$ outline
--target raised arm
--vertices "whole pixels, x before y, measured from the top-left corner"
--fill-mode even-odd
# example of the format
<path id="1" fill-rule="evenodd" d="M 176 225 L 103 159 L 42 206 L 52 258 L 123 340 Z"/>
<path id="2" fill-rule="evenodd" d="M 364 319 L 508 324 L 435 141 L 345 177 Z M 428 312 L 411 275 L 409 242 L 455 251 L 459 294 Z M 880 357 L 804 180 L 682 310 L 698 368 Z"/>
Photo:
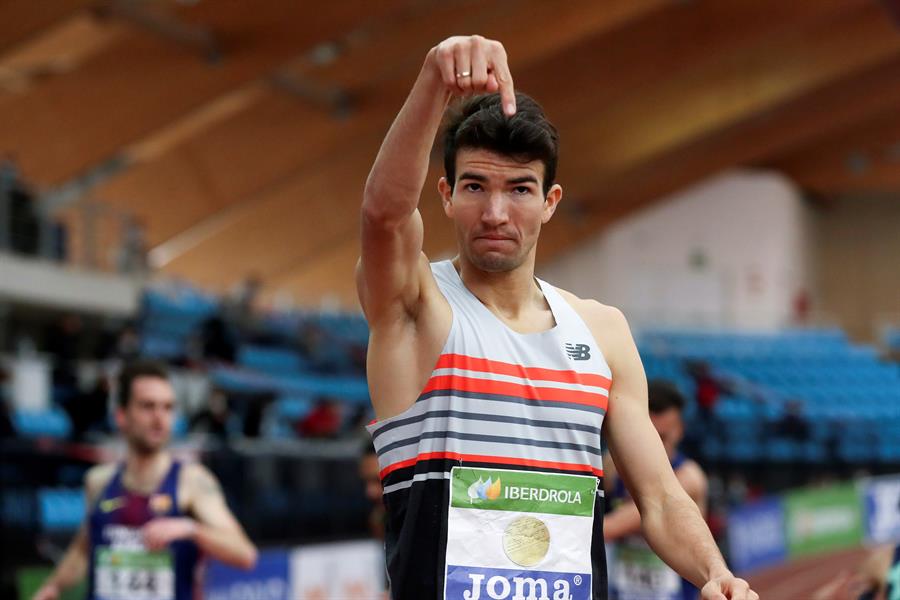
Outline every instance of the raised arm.
<path id="1" fill-rule="evenodd" d="M 604 307 L 597 311 L 599 331 L 607 331 L 604 351 L 612 371 L 612 383 L 606 427 L 609 446 L 619 474 L 639 509 L 644 536 L 657 554 L 680 574 L 701 588 L 703 600 L 757 600 L 758 596 L 744 580 L 736 578 L 728 569 L 696 503 L 685 491 L 673 472 L 660 439 L 649 417 L 646 380 L 638 353 L 625 318 L 618 310 Z"/>
<path id="2" fill-rule="evenodd" d="M 410 94 L 391 127 L 380 149 L 366 183 L 362 208 L 361 257 L 357 272 L 357 283 L 361 303 L 370 323 L 399 314 L 415 315 L 421 294 L 422 278 L 430 272 L 422 254 L 423 226 L 417 207 L 428 170 L 429 155 L 446 106 L 453 95 L 501 91 L 507 115 L 515 112 L 515 98 L 502 44 L 477 36 L 449 38 L 430 50 Z"/>

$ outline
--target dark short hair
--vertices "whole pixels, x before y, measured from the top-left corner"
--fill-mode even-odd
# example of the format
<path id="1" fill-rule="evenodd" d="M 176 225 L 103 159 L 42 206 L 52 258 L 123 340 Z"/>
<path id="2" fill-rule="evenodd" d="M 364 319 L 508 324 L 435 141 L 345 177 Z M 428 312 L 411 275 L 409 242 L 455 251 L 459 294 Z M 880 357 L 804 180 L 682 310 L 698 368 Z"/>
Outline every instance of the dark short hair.
<path id="1" fill-rule="evenodd" d="M 168 371 L 164 363 L 158 361 L 146 359 L 137 359 L 125 364 L 119 374 L 118 379 L 117 401 L 120 407 L 125 408 L 128 404 L 131 398 L 132 387 L 134 380 L 143 377 L 154 377 L 168 380 Z"/>
<path id="2" fill-rule="evenodd" d="M 666 380 L 656 379 L 648 382 L 648 396 L 650 413 L 655 414 L 659 414 L 673 408 L 681 412 L 685 404 L 685 398 L 674 383 Z"/>
<path id="3" fill-rule="evenodd" d="M 457 154 L 460 149 L 467 148 L 488 150 L 514 159 L 523 163 L 538 160 L 544 164 L 543 189 L 545 197 L 555 181 L 559 143 L 557 130 L 546 117 L 541 106 L 530 97 L 522 93 L 516 93 L 516 113 L 511 117 L 504 115 L 500 93 L 494 93 L 467 98 L 449 110 L 444 126 L 444 165 L 447 180 L 452 188 L 455 184 Z"/>

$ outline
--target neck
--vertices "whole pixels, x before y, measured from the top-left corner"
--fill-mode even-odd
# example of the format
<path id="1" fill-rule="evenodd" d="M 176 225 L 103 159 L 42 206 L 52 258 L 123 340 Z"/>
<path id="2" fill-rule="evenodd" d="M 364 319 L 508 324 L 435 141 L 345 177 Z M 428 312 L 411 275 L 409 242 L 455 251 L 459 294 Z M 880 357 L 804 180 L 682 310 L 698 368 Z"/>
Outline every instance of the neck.
<path id="1" fill-rule="evenodd" d="M 508 318 L 513 319 L 537 305 L 543 308 L 546 304 L 543 294 L 534 277 L 534 257 L 530 256 L 522 265 L 510 271 L 500 272 L 486 272 L 474 266 L 461 255 L 453 259 L 453 263 L 466 287 L 485 305 Z"/>
<path id="2" fill-rule="evenodd" d="M 150 453 L 142 453 L 130 448 L 126 460 L 124 476 L 128 483 L 139 489 L 154 488 L 168 470 L 172 461 L 170 454 L 166 451 L 162 451 Z"/>

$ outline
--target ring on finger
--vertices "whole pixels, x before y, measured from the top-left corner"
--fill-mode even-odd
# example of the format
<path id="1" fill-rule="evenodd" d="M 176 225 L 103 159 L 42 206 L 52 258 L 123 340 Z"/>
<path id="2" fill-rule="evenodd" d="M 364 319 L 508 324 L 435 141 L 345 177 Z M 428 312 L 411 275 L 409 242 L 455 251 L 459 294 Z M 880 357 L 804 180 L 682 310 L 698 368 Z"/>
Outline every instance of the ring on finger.
<path id="1" fill-rule="evenodd" d="M 464 71 L 457 73 L 456 72 L 456 77 L 459 78 L 466 78 L 471 77 L 471 71 L 466 70 L 468 71 Z"/>

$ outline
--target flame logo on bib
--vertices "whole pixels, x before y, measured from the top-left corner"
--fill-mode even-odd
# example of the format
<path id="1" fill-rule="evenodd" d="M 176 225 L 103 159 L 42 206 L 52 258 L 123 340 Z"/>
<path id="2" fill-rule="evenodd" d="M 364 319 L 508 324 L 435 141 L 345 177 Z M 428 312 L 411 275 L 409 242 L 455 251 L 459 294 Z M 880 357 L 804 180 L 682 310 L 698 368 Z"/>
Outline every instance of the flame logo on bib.
<path id="1" fill-rule="evenodd" d="M 487 480 L 480 478 L 469 486 L 467 492 L 470 503 L 475 503 L 487 500 L 495 500 L 500 497 L 502 489 L 501 479 L 498 477 L 494 482 L 490 476 Z"/>

